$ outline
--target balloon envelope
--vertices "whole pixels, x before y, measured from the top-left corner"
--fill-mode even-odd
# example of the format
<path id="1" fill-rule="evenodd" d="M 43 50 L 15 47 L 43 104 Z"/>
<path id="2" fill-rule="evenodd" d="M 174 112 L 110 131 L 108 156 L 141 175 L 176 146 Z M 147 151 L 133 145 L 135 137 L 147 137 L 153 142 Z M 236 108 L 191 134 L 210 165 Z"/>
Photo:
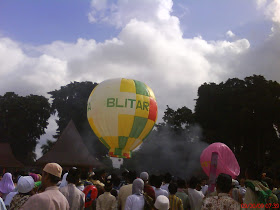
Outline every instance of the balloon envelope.
<path id="1" fill-rule="evenodd" d="M 104 81 L 94 88 L 88 100 L 87 114 L 89 123 L 91 127 L 99 139 L 109 150 L 109 155 L 112 157 L 131 158 L 131 151 L 138 147 L 148 135 L 152 129 L 157 119 L 157 103 L 153 91 L 145 84 L 139 81 L 128 79 L 119 78 Z"/>
<path id="2" fill-rule="evenodd" d="M 216 178 L 220 173 L 224 173 L 230 175 L 234 178 L 238 176 L 240 172 L 240 168 L 235 156 L 231 150 L 228 146 L 222 143 L 214 143 L 210 145 L 205 149 L 204 149 L 200 157 L 200 162 L 203 169 L 205 173 L 209 176 L 210 170 L 210 166 L 212 154 L 213 152 L 217 152 L 218 154 L 218 160 L 216 174 Z"/>

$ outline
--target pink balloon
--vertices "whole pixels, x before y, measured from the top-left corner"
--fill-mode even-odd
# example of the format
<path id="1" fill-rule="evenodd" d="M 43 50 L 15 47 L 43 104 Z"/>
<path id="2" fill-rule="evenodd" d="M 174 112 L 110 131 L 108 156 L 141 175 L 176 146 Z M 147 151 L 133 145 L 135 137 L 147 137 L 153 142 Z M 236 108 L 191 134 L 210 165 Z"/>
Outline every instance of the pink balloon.
<path id="1" fill-rule="evenodd" d="M 205 149 L 203 151 L 200 157 L 200 160 L 201 166 L 206 174 L 209 176 L 210 170 L 210 166 L 212 154 L 213 152 L 217 152 L 218 154 L 218 160 L 216 174 L 216 178 L 220 173 L 224 173 L 232 176 L 232 178 L 236 178 L 240 173 L 240 168 L 235 156 L 231 150 L 227 145 L 217 142 L 219 143 L 214 143 L 210 145 Z"/>

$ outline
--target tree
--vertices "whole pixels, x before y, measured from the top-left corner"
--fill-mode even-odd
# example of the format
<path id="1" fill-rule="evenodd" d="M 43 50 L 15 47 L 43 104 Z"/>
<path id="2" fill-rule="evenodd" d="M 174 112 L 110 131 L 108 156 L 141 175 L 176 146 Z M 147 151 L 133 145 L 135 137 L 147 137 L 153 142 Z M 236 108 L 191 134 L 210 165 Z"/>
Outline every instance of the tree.
<path id="1" fill-rule="evenodd" d="M 76 126 L 82 138 L 89 149 L 90 152 L 99 158 L 105 156 L 108 152 L 105 146 L 101 143 L 93 132 L 88 122 L 87 117 L 87 102 L 90 94 L 94 88 L 98 83 L 86 82 L 74 82 L 64 86 L 57 90 L 49 92 L 53 100 L 52 107 L 53 113 L 57 112 L 59 118 L 57 121 L 58 126 L 57 133 L 58 134 L 53 137 L 58 138 L 71 119 L 72 119 Z"/>
<path id="2" fill-rule="evenodd" d="M 31 163 L 36 159 L 35 149 L 37 142 L 41 135 L 45 134 L 45 130 L 48 124 L 47 120 L 49 119 L 51 110 L 50 104 L 46 98 L 42 96 L 33 95 L 29 95 L 24 97 L 16 94 L 12 92 L 7 92 L 4 96 L 0 96 L 0 134 L 1 132 L 0 141 L 2 142 L 6 142 L 10 143 L 11 147 L 16 158 L 20 160 L 24 163 Z"/>
<path id="3" fill-rule="evenodd" d="M 41 147 L 43 155 L 45 155 L 47 152 L 51 150 L 55 143 L 54 141 L 48 140 L 47 140 L 46 144 L 42 145 Z"/>
<path id="4" fill-rule="evenodd" d="M 247 164 L 250 161 L 256 161 L 260 167 L 267 162 L 266 157 L 275 153 L 280 142 L 274 127 L 279 127 L 280 117 L 280 84 L 273 81 L 267 81 L 263 76 L 255 75 L 242 80 L 235 78 L 229 79 L 224 83 L 217 84 L 213 83 L 207 84 L 206 83 L 199 87 L 198 92 L 198 97 L 195 109 L 196 120 L 203 128 L 205 139 L 208 143 L 219 142 L 226 143 L 234 152 L 241 163 Z"/>

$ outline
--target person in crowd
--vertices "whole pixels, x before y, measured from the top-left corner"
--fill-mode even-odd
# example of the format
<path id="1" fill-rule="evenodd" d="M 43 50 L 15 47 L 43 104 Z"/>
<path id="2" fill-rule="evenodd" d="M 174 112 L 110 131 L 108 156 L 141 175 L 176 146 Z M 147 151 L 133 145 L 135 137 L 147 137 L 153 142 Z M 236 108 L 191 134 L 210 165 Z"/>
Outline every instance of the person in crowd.
<path id="1" fill-rule="evenodd" d="M 33 191 L 34 185 L 34 179 L 30 176 L 21 176 L 18 181 L 18 183 L 17 188 L 18 192 L 13 198 L 10 204 L 9 209 L 12 210 L 19 210 L 34 193 Z"/>
<path id="2" fill-rule="evenodd" d="M 6 207 L 2 198 L 0 196 L 0 210 L 6 210 Z"/>
<path id="3" fill-rule="evenodd" d="M 99 173 L 99 181 L 104 184 L 105 184 L 106 180 L 107 174 L 105 170 L 101 170 Z"/>
<path id="4" fill-rule="evenodd" d="M 29 176 L 31 176 L 33 178 L 34 182 L 37 182 L 39 179 L 38 175 L 34 173 L 30 173 Z"/>
<path id="5" fill-rule="evenodd" d="M 170 183 L 168 188 L 169 190 L 170 195 L 169 196 L 170 210 L 183 210 L 183 203 L 181 199 L 175 195 L 177 192 L 177 184 L 173 183 Z"/>
<path id="6" fill-rule="evenodd" d="M 198 183 L 199 185 L 199 181 L 196 177 L 192 177 L 189 182 L 188 194 L 191 208 L 191 210 L 200 210 L 202 204 L 202 200 L 204 197 L 203 193 L 200 191 L 196 190 Z"/>
<path id="7" fill-rule="evenodd" d="M 172 179 L 172 175 L 170 173 L 166 173 L 164 176 L 163 181 L 161 188 L 161 189 L 165 190 L 169 193 L 168 189 L 169 183 L 170 183 Z"/>
<path id="8" fill-rule="evenodd" d="M 140 210 L 144 209 L 144 206 L 145 202 L 143 194 L 144 184 L 143 180 L 138 178 L 133 181 L 132 190 L 132 195 L 128 196 L 126 200 L 125 209 L 126 210 Z"/>
<path id="9" fill-rule="evenodd" d="M 170 205 L 169 204 L 169 200 L 166 196 L 162 195 L 159 195 L 156 199 L 156 201 L 154 205 L 155 209 L 158 210 L 168 210 Z"/>
<path id="10" fill-rule="evenodd" d="M 180 179 L 178 179 L 177 184 L 178 188 L 176 194 L 176 196 L 182 200 L 183 204 L 183 206 L 184 210 L 190 209 L 190 205 L 188 196 L 185 192 L 186 186 L 186 182 L 184 180 Z"/>
<path id="11" fill-rule="evenodd" d="M 240 178 L 240 183 L 239 190 L 242 200 L 243 203 L 244 201 L 246 191 L 245 182 L 245 178 L 241 177 L 243 178 Z"/>
<path id="12" fill-rule="evenodd" d="M 66 180 L 68 173 L 65 173 L 63 176 L 62 180 L 59 186 L 61 188 L 67 186 L 68 184 L 67 180 Z"/>
<path id="13" fill-rule="evenodd" d="M 125 205 L 127 197 L 132 194 L 132 184 L 133 182 L 136 178 L 136 173 L 131 171 L 130 171 L 127 176 L 126 183 L 128 183 L 128 184 L 121 187 L 119 193 L 118 198 L 118 202 L 119 208 L 123 210 L 125 209 Z"/>
<path id="14" fill-rule="evenodd" d="M 156 199 L 159 195 L 163 195 L 167 197 L 169 196 L 169 195 L 168 191 L 165 190 L 161 188 L 162 182 L 162 178 L 159 176 L 157 176 L 154 181 L 155 187 L 154 192 L 155 190 L 155 197 Z"/>
<path id="15" fill-rule="evenodd" d="M 152 186 L 150 185 L 149 184 L 149 174 L 147 172 L 143 172 L 140 174 L 140 178 L 144 181 L 144 192 L 153 199 L 154 202 L 155 200 L 155 192 Z"/>
<path id="16" fill-rule="evenodd" d="M 67 210 L 69 209 L 69 205 L 67 200 L 64 195 L 60 192 L 57 186 L 57 184 L 60 180 L 61 179 L 62 169 L 60 165 L 56 163 L 47 163 L 43 170 L 42 182 L 42 186 L 45 190 L 44 192 L 34 195 L 27 200 L 27 201 L 22 207 L 23 210 L 50 210 L 48 209 L 57 210 Z"/>
<path id="17" fill-rule="evenodd" d="M 94 184 L 93 185 L 97 188 L 98 192 L 98 196 L 96 197 L 98 197 L 104 193 L 105 192 L 104 188 L 106 186 L 101 182 L 100 182 L 98 177 L 96 173 L 93 172 L 90 177 L 90 182 Z"/>
<path id="18" fill-rule="evenodd" d="M 207 179 L 203 178 L 201 181 L 201 190 L 204 195 L 205 197 L 206 195 L 208 190 Z"/>
<path id="19" fill-rule="evenodd" d="M 70 209 L 73 210 L 80 210 L 84 209 L 85 201 L 85 194 L 76 187 L 76 185 L 79 181 L 80 177 L 80 171 L 76 168 L 74 167 L 70 169 L 66 178 L 67 183 L 69 183 L 66 186 L 62 187 L 59 189 L 61 193 L 65 196 L 69 204 Z"/>
<path id="20" fill-rule="evenodd" d="M 107 180 L 104 187 L 105 191 L 104 193 L 97 198 L 96 203 L 96 210 L 115 210 L 117 207 L 117 200 L 115 196 L 110 193 L 112 189 L 112 184 L 111 180 Z"/>
<path id="21" fill-rule="evenodd" d="M 246 185 L 246 191 L 244 201 L 245 204 L 250 205 L 254 204 L 256 205 L 262 203 L 266 204 L 267 203 L 278 203 L 278 201 L 277 196 L 275 196 L 265 183 L 260 181 L 260 170 L 254 164 L 250 164 L 250 165 L 246 170 L 245 174 L 246 178 L 245 187 Z"/>
<path id="22" fill-rule="evenodd" d="M 278 203 L 280 203 L 280 177 L 278 173 L 277 176 L 276 175 L 273 181 L 274 185 L 276 188 L 277 189 L 274 189 L 273 193 L 277 196 L 278 200 Z"/>
<path id="23" fill-rule="evenodd" d="M 4 201 L 6 197 L 6 196 L 15 189 L 14 182 L 13 184 L 12 174 L 10 173 L 5 173 L 1 181 L 0 182 L 0 198 L 1 196 Z"/>
<path id="24" fill-rule="evenodd" d="M 240 203 L 240 204 L 244 202 L 243 201 L 242 197 L 238 188 L 239 184 L 237 180 L 232 179 L 232 187 L 229 193 L 230 197 L 234 199 L 236 201 Z"/>
<path id="25" fill-rule="evenodd" d="M 203 201 L 203 203 L 201 209 L 202 210 L 236 210 L 241 209 L 241 204 L 236 201 L 229 196 L 229 193 L 232 187 L 232 179 L 230 175 L 224 174 L 223 173 L 218 176 L 216 183 L 216 186 L 217 196 L 206 197 Z"/>

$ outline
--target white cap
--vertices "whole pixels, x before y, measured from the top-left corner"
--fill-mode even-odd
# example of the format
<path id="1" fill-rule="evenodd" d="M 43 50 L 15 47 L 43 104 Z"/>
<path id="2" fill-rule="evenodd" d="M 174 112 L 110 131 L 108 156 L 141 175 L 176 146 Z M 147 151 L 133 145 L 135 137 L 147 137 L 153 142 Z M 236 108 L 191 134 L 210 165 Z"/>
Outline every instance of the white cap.
<path id="1" fill-rule="evenodd" d="M 34 187 L 34 181 L 32 177 L 30 176 L 21 176 L 18 181 L 17 186 L 19 194 L 20 193 L 27 193 L 31 191 Z"/>
<path id="2" fill-rule="evenodd" d="M 168 210 L 169 208 L 169 200 L 166 196 L 162 195 L 159 195 L 157 198 L 154 206 L 159 210 Z"/>

